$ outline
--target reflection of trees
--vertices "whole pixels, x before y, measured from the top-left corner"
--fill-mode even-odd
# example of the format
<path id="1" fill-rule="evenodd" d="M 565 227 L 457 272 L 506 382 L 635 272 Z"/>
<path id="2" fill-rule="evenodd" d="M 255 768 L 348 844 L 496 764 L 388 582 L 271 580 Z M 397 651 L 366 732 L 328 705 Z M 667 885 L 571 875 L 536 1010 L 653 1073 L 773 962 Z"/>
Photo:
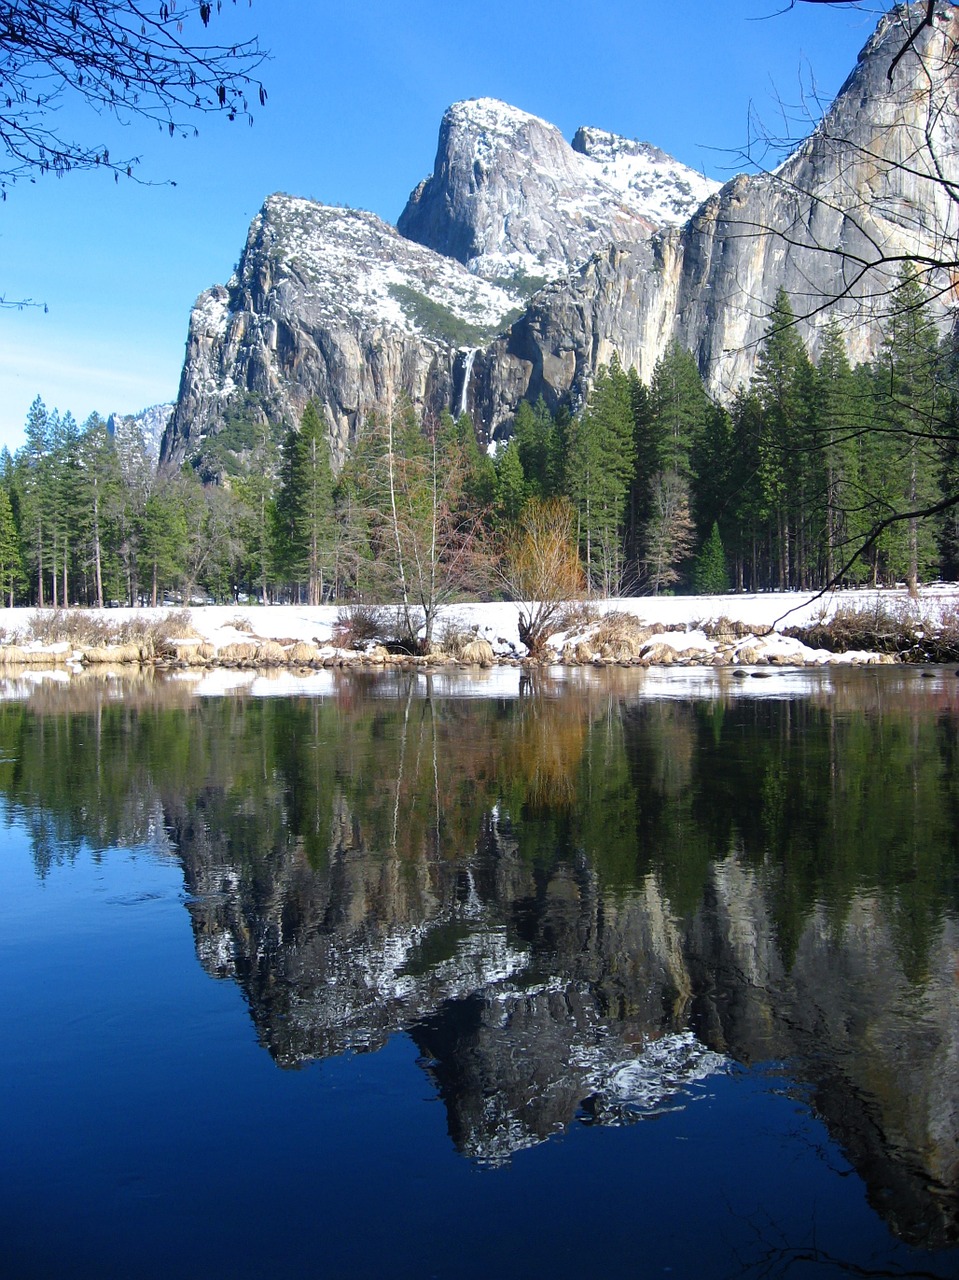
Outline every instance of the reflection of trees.
<path id="1" fill-rule="evenodd" d="M 63 712 L 57 702 L 0 703 L 0 780 L 8 812 L 46 827 L 37 863 L 83 839 L 100 849 L 163 832 L 183 861 L 198 954 L 208 971 L 242 985 L 264 1046 L 286 1066 L 351 1048 L 375 1048 L 397 1029 L 410 1029 L 446 1104 L 452 1137 L 465 1153 L 493 1162 L 580 1119 L 619 1122 L 659 1105 L 716 1066 L 704 1046 L 744 1061 L 795 1058 L 811 1084 L 816 1104 L 866 1179 L 879 1208 L 909 1238 L 925 1218 L 939 1240 L 954 1230 L 959 1161 L 956 1093 L 957 818 L 956 721 L 945 694 L 900 677 L 862 679 L 857 696 L 687 702 L 625 697 L 618 683 L 575 685 L 570 694 L 534 681 L 517 701 L 443 698 L 421 677 L 370 686 L 347 679 L 333 699 L 190 699 L 148 681 L 129 702 L 94 684 Z"/>

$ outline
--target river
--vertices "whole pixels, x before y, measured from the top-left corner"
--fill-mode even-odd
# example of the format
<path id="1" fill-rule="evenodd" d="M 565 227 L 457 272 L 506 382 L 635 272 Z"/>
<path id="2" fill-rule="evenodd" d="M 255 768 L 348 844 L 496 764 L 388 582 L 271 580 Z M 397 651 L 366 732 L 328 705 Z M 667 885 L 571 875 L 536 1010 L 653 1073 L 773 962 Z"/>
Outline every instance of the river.
<path id="1" fill-rule="evenodd" d="M 3 968 L 1 1273 L 13 1277 L 331 1277 L 959 1275 L 959 679 L 951 669 L 874 668 L 773 674 L 769 679 L 614 669 L 492 679 L 326 674 L 318 692 L 280 684 L 199 697 L 192 683 L 155 674 L 2 685 L 0 705 L 0 962 Z"/>

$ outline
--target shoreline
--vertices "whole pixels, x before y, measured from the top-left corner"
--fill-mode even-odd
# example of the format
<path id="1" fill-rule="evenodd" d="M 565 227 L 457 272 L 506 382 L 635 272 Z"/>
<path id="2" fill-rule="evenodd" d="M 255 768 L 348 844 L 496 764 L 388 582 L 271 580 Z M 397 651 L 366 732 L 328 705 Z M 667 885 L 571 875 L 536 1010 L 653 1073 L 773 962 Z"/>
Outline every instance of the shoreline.
<path id="1" fill-rule="evenodd" d="M 896 654 L 876 648 L 856 648 L 841 652 L 807 644 L 784 629 L 830 625 L 842 611 L 900 617 L 919 637 L 958 622 L 959 584 L 925 587 L 915 601 L 902 589 L 843 591 L 820 597 L 801 593 L 699 597 L 635 597 L 570 604 L 564 630 L 554 632 L 541 656 L 530 656 L 518 638 L 519 604 L 502 602 L 449 604 L 439 614 L 434 648 L 424 656 L 397 652 L 374 640 L 354 649 L 341 643 L 350 612 L 338 606 L 256 605 L 89 609 L 0 609 L 0 671 L 53 669 L 69 673 L 97 667 L 150 666 L 158 670 L 280 670 L 305 672 L 332 668 L 364 671 L 507 667 L 680 667 L 733 669 L 887 665 L 903 662 Z M 956 660 L 951 656 L 911 660 L 939 666 Z"/>

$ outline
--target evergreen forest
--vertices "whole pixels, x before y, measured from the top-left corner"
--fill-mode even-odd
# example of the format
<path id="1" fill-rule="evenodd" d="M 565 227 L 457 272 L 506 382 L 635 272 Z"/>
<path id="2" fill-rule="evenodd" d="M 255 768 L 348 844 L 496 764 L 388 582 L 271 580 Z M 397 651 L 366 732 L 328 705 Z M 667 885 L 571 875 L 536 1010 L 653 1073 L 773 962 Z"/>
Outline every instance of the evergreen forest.
<path id="1" fill-rule="evenodd" d="M 469 415 L 422 422 L 409 407 L 362 430 L 345 465 L 334 474 L 328 425 L 313 401 L 294 427 L 251 420 L 210 439 L 206 470 L 160 468 L 135 429 L 114 435 L 97 414 L 82 424 L 34 400 L 20 450 L 0 455 L 0 590 L 4 604 L 39 606 L 221 602 L 399 602 L 425 619 L 428 640 L 438 607 L 450 599 L 511 592 L 509 577 L 497 568 L 533 508 L 560 513 L 579 554 L 581 590 L 605 596 L 683 592 L 814 590 L 829 584 L 884 584 L 956 577 L 959 563 L 959 350 L 953 340 L 941 340 L 919 282 L 904 268 L 890 306 L 879 351 L 871 363 L 852 366 L 840 322 L 828 321 L 814 362 L 799 335 L 789 297 L 780 293 L 771 312 L 752 381 L 719 405 L 708 397 L 694 357 L 675 343 L 664 352 L 647 384 L 615 358 L 598 371 L 584 405 L 551 412 L 543 400 L 520 403 L 508 442 L 494 452 L 481 450 Z"/>

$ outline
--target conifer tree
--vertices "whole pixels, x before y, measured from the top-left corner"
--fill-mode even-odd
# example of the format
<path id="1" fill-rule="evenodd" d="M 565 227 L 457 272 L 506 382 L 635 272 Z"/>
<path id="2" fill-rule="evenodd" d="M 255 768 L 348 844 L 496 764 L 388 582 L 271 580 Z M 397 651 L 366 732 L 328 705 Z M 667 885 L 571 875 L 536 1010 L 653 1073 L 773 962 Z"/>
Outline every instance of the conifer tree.
<path id="1" fill-rule="evenodd" d="M 527 487 L 527 496 L 541 498 L 552 497 L 558 493 L 562 482 L 562 463 L 559 437 L 554 420 L 541 396 L 534 406 L 525 400 L 520 403 L 515 416 L 513 432 Z"/>
<path id="2" fill-rule="evenodd" d="M 692 451 L 705 427 L 710 407 L 699 370 L 691 353 L 674 340 L 656 363 L 649 388 L 649 428 L 653 443 L 655 470 L 663 472 L 672 471 L 686 480 L 690 480 Z"/>
<path id="3" fill-rule="evenodd" d="M 315 403 L 310 400 L 305 409 L 298 428 L 290 427 L 283 442 L 280 484 L 276 505 L 278 561 L 291 582 L 306 585 L 306 604 L 315 605 L 322 603 L 325 573 L 333 544 L 333 487 L 328 428 Z"/>
<path id="4" fill-rule="evenodd" d="M 515 523 L 519 516 L 527 496 L 527 486 L 518 444 L 515 439 L 511 439 L 496 461 L 495 511 L 499 520 L 510 524 Z"/>
<path id="5" fill-rule="evenodd" d="M 23 581 L 21 545 L 12 507 L 7 487 L 0 485 L 0 601 L 13 607 L 16 591 Z"/>
<path id="6" fill-rule="evenodd" d="M 773 518 L 771 556 L 776 569 L 774 584 L 780 590 L 806 585 L 811 557 L 805 496 L 815 485 L 811 474 L 816 464 L 815 452 L 810 447 L 810 415 L 811 369 L 807 354 L 796 327 L 795 317 L 787 294 L 779 289 L 759 355 L 754 385 L 763 413 L 763 428 L 759 443 L 759 475 L 765 502 Z"/>
<path id="7" fill-rule="evenodd" d="M 690 508 L 690 487 L 693 452 L 703 433 L 710 408 L 701 377 L 692 355 L 673 341 L 656 364 L 649 389 L 647 425 L 648 440 L 645 449 L 647 512 L 642 534 L 642 556 L 647 584 L 655 593 L 679 579 L 679 566 L 689 553 L 692 545 L 692 528 Z"/>
<path id="8" fill-rule="evenodd" d="M 92 578 L 88 599 L 100 609 L 104 606 L 105 563 L 113 550 L 106 535 L 108 526 L 107 512 L 115 505 L 120 484 L 120 476 L 117 455 L 105 421 L 94 413 L 84 424 L 81 433 L 76 494 L 75 526 L 81 559 L 81 568 L 90 573 Z"/>
<path id="9" fill-rule="evenodd" d="M 843 332 L 839 321 L 834 317 L 826 327 L 816 371 L 816 389 L 815 422 L 824 475 L 823 506 L 824 555 L 824 575 L 827 582 L 831 581 L 842 563 L 848 559 L 848 549 L 865 536 L 867 530 L 860 476 L 860 444 L 862 437 L 862 404 L 857 394 L 856 380 L 848 360 Z M 856 576 L 854 569 L 847 576 Z"/>
<path id="10" fill-rule="evenodd" d="M 50 514 L 51 504 L 49 455 L 51 447 L 49 413 L 38 395 L 30 406 L 25 426 L 25 444 L 17 453 L 22 525 L 25 533 L 25 550 L 36 584 L 36 605 L 42 609 L 45 603 L 44 580 L 50 535 Z"/>
<path id="11" fill-rule="evenodd" d="M 723 594 L 729 591 L 729 579 L 723 547 L 718 525 L 714 522 L 709 536 L 703 545 L 696 560 L 693 572 L 693 589 L 696 594 Z"/>
<path id="12" fill-rule="evenodd" d="M 190 525 L 195 530 L 202 521 L 195 516 L 190 521 L 184 488 L 190 481 L 175 475 L 162 475 L 152 487 L 138 516 L 138 528 L 137 546 L 139 557 L 139 581 L 149 584 L 150 606 L 155 607 L 162 602 L 163 593 L 174 585 L 186 570 L 185 556 Z"/>
<path id="13" fill-rule="evenodd" d="M 623 579 L 626 504 L 634 471 L 634 423 L 630 381 L 615 356 L 608 367 L 600 367 L 583 413 L 571 425 L 566 458 L 566 488 L 578 515 L 580 540 L 591 584 L 608 597 L 619 590 Z"/>
<path id="14" fill-rule="evenodd" d="M 256 438 L 245 473 L 232 481 L 232 490 L 240 504 L 240 534 L 243 542 L 245 562 L 244 574 L 248 577 L 251 587 L 258 591 L 261 603 L 265 605 L 270 602 L 270 589 L 274 574 L 272 533 L 275 527 L 274 494 L 278 461 L 273 435 L 274 429 L 271 423 L 264 421 L 256 425 Z"/>
<path id="15" fill-rule="evenodd" d="M 893 297 L 882 350 L 875 366 L 880 431 L 873 444 L 872 469 L 876 495 L 873 511 L 878 521 L 893 516 L 901 516 L 881 533 L 878 543 L 885 569 L 896 578 L 904 578 L 912 590 L 937 561 L 935 528 L 917 514 L 940 499 L 942 455 L 936 422 L 937 404 L 938 339 L 922 287 L 908 265 L 902 271 Z"/>

